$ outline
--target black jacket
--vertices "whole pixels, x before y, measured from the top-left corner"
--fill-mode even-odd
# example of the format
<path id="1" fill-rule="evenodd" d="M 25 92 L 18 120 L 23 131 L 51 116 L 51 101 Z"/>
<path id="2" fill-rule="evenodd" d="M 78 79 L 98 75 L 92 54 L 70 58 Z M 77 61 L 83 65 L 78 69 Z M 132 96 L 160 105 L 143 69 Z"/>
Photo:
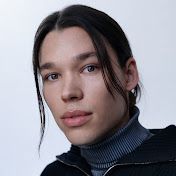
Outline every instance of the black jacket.
<path id="1" fill-rule="evenodd" d="M 151 130 L 151 133 L 156 134 L 146 141 L 134 151 L 117 161 L 117 163 L 108 169 L 104 175 L 107 176 L 176 176 L 176 127 L 172 125 L 164 129 L 155 130 Z M 79 148 L 75 146 L 72 146 L 70 151 L 59 156 L 57 156 L 57 160 L 47 166 L 42 173 L 41 176 L 92 176 L 90 167 L 87 163 L 84 158 L 81 157 Z"/>

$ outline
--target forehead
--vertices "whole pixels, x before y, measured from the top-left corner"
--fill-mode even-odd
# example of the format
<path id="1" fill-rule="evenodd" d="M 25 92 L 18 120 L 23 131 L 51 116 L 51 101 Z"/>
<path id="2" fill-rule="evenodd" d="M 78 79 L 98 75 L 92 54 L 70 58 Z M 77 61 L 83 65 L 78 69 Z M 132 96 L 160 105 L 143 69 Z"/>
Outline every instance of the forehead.
<path id="1" fill-rule="evenodd" d="M 89 36 L 86 31 L 79 27 L 70 27 L 60 30 L 54 30 L 48 33 L 44 39 L 44 40 L 41 46 L 40 53 L 40 62 L 44 62 L 49 60 L 47 59 L 52 59 L 52 61 L 59 58 L 70 58 L 75 57 L 79 54 L 89 51 L 95 51 L 91 38 Z"/>

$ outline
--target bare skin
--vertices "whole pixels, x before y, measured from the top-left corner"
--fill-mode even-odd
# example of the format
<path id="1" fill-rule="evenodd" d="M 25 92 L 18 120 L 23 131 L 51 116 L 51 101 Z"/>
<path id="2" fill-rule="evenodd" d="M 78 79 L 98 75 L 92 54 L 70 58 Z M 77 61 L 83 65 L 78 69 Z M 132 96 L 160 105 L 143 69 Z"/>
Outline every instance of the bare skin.
<path id="1" fill-rule="evenodd" d="M 49 33 L 45 38 L 41 47 L 40 54 L 40 67 L 43 80 L 43 92 L 45 100 L 51 111 L 59 127 L 71 143 L 75 145 L 92 144 L 101 140 L 106 136 L 113 133 L 128 122 L 129 118 L 128 114 L 125 116 L 125 103 L 121 95 L 116 95 L 115 99 L 112 98 L 105 85 L 102 75 L 100 66 L 91 40 L 87 33 L 82 29 L 78 27 L 72 27 L 61 30 L 55 30 Z M 138 74 L 135 60 L 131 57 L 127 62 L 126 66 L 123 70 L 118 66 L 117 57 L 113 50 L 109 45 L 108 52 L 115 66 L 113 66 L 127 93 L 137 85 L 138 81 Z"/>

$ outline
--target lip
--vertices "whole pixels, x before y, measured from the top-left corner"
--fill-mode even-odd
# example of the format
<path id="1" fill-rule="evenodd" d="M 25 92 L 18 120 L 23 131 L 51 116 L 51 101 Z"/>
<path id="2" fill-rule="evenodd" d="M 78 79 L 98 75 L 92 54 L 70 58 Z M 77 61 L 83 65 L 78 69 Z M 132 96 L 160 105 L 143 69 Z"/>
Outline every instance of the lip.
<path id="1" fill-rule="evenodd" d="M 61 119 L 62 119 L 64 124 L 68 127 L 77 127 L 81 126 L 85 124 L 90 120 L 91 116 L 89 116 L 93 113 L 79 110 L 74 110 L 76 111 L 71 111 L 64 113 L 64 114 Z"/>

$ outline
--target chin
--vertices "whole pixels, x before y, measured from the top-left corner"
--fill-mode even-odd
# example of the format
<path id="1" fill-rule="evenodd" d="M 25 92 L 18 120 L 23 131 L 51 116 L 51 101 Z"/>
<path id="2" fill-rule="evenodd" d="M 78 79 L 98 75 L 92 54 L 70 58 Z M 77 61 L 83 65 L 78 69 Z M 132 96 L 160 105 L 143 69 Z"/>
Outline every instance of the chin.
<path id="1" fill-rule="evenodd" d="M 92 133 L 92 131 L 96 131 L 92 129 L 91 131 L 86 129 L 80 128 L 74 128 L 76 129 L 69 130 L 64 132 L 65 135 L 70 143 L 77 146 L 84 145 L 91 145 L 97 143 L 98 139 L 101 139 L 99 134 Z"/>
<path id="2" fill-rule="evenodd" d="M 71 140 L 67 139 L 71 142 L 70 143 L 76 146 L 87 145 L 91 144 L 90 143 L 90 142 L 83 140 Z"/>
<path id="3" fill-rule="evenodd" d="M 90 145 L 94 143 L 94 140 L 92 140 L 82 136 L 82 138 L 79 136 L 75 137 L 74 138 L 72 137 L 67 137 L 67 138 L 71 144 L 75 145 L 76 146 L 86 145 Z"/>

